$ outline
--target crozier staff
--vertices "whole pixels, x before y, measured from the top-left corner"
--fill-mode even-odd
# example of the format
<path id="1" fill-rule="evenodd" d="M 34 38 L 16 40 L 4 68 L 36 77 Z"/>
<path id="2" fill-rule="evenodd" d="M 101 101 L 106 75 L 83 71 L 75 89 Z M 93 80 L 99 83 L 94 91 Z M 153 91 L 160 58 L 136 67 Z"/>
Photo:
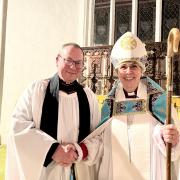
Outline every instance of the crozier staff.
<path id="1" fill-rule="evenodd" d="M 180 33 L 179 29 L 173 27 L 169 33 L 167 43 L 167 50 L 166 63 L 166 67 L 167 85 L 167 100 L 166 105 L 167 103 L 166 110 L 167 117 L 166 120 L 166 124 L 171 124 L 171 103 L 173 88 L 173 61 L 174 53 L 177 53 L 178 51 L 179 44 L 180 38 Z M 171 143 L 167 143 L 166 146 L 166 150 L 167 156 L 166 165 L 167 169 L 166 176 L 166 180 L 171 180 Z"/>

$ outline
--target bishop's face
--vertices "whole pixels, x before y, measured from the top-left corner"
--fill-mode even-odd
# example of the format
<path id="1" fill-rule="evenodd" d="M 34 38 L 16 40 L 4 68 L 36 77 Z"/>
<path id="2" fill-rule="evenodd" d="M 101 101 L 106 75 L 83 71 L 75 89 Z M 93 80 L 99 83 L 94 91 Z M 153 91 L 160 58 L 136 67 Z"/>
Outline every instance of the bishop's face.
<path id="1" fill-rule="evenodd" d="M 142 73 L 142 71 L 141 67 L 139 67 L 137 63 L 133 62 L 125 62 L 120 65 L 120 66 L 117 70 L 118 77 L 121 82 L 123 87 L 127 92 L 131 92 L 136 91 L 134 90 L 138 87 Z"/>

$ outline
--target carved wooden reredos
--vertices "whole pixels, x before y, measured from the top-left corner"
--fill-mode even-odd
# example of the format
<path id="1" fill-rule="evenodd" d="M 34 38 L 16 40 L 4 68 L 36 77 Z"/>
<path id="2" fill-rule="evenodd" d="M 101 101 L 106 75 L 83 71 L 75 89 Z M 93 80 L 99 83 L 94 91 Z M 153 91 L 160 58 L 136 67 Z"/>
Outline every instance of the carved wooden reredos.
<path id="1" fill-rule="evenodd" d="M 114 81 L 117 77 L 113 67 L 109 59 L 112 46 L 100 46 L 96 47 L 85 47 L 83 48 L 84 54 L 84 69 L 81 77 L 80 80 L 81 83 L 91 88 L 96 94 L 101 95 L 107 94 L 111 88 Z M 146 70 L 145 75 L 146 75 L 153 79 L 157 82 L 164 88 L 165 88 L 166 79 L 165 68 L 166 44 L 167 43 L 157 42 L 159 43 L 154 43 L 146 44 L 146 48 L 148 52 L 148 58 L 145 64 L 146 64 Z M 174 57 L 174 77 L 173 75 L 174 83 L 174 94 L 176 95 L 180 95 L 180 88 L 179 81 L 180 77 L 179 66 L 178 60 L 180 59 L 180 55 L 179 54 Z"/>

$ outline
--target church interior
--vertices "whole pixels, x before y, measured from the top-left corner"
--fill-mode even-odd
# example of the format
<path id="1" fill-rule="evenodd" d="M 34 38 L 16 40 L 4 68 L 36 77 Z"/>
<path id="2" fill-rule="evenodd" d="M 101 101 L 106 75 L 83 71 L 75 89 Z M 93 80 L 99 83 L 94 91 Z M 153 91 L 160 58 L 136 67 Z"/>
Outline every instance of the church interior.
<path id="1" fill-rule="evenodd" d="M 146 67 L 146 71 L 144 75 L 149 77 L 161 85 L 162 88 L 166 89 L 166 83 L 167 79 L 166 70 L 167 42 L 169 33 L 172 28 L 180 28 L 180 0 L 89 0 L 84 0 L 84 14 L 86 14 L 86 21 L 82 20 L 86 26 L 83 39 L 81 39 L 81 32 L 78 32 L 75 39 L 67 39 L 71 41 L 78 41 L 82 47 L 84 54 L 84 67 L 81 76 L 78 80 L 83 85 L 90 87 L 97 96 L 100 109 L 103 103 L 103 102 L 114 83 L 117 78 L 116 73 L 109 59 L 112 47 L 116 40 L 127 31 L 131 31 L 139 37 L 143 41 L 148 52 L 148 57 L 145 63 Z M 1 21 L 1 35 L 0 80 L 0 122 L 1 126 L 0 137 L 0 180 L 3 180 L 4 176 L 5 160 L 5 139 L 7 132 L 6 128 L 10 125 L 4 121 L 9 118 L 10 115 L 18 96 L 27 83 L 27 80 L 32 80 L 36 76 L 41 77 L 42 73 L 35 71 L 34 75 L 30 76 L 25 80 L 23 79 L 20 86 L 16 89 L 15 93 L 8 93 L 14 95 L 9 101 L 6 89 L 11 89 L 7 82 L 10 75 L 5 76 L 5 74 L 15 67 L 16 71 L 22 71 L 25 73 L 22 69 L 14 65 L 10 69 L 6 68 L 11 57 L 10 53 L 11 47 L 8 43 L 12 45 L 11 39 L 13 36 L 11 35 L 5 39 L 6 31 L 10 34 L 8 28 L 13 28 L 15 24 L 11 23 L 6 23 L 11 14 L 8 16 L 7 10 L 11 11 L 14 3 L 10 0 L 3 0 L 1 14 L 5 13 Z M 172 101 L 177 111 L 180 119 L 180 49 L 179 52 L 173 55 L 173 86 Z M 38 62 L 36 58 L 32 63 L 35 63 L 43 64 L 43 62 Z M 21 45 L 22 59 L 24 59 L 23 48 Z M 71 3 L 71 0 L 66 3 L 66 10 L 68 10 L 68 2 Z M 50 48 L 57 46 L 58 48 L 58 41 Z M 10 101 L 9 108 L 5 106 Z M 48 68 L 46 66 L 44 72 L 45 73 Z M 26 54 L 29 50 L 25 48 Z M 28 42 L 31 39 L 26 37 Z M 18 60 L 18 54 L 15 54 L 15 55 Z M 9 2 L 9 8 L 6 7 Z M 81 2 L 75 1 L 76 4 Z M 46 45 L 48 49 L 50 45 Z M 30 29 L 29 31 L 35 32 Z M 49 57 L 52 56 L 45 54 Z M 30 61 L 31 57 L 27 60 Z M 19 77 L 15 80 L 18 81 Z M 58 26 L 59 29 L 62 29 Z"/>
<path id="2" fill-rule="evenodd" d="M 152 1 L 142 1 L 144 0 L 138 2 L 137 24 L 136 25 L 137 27 L 136 32 L 139 38 L 145 43 L 148 54 L 148 58 L 146 62 L 146 71 L 144 75 L 148 76 L 154 80 L 162 86 L 165 90 L 166 86 L 166 66 L 167 44 L 167 40 L 169 32 L 173 27 L 179 28 L 180 21 L 179 16 L 179 7 L 180 3 L 177 1 L 162 1 L 162 11 L 158 11 L 158 4 L 156 0 Z M 112 85 L 116 78 L 116 74 L 113 69 L 113 66 L 109 62 L 110 53 L 113 45 L 108 45 L 110 37 L 110 33 L 107 33 L 110 28 L 110 1 L 103 0 L 95 1 L 94 33 L 94 37 L 93 46 L 88 47 L 84 47 L 85 61 L 85 67 L 80 80 L 84 84 L 91 87 L 98 96 L 100 102 L 102 102 L 103 96 L 107 94 L 112 87 Z M 128 31 L 132 31 L 132 15 L 133 17 L 132 2 L 124 0 L 126 1 L 116 0 L 115 3 L 114 28 L 114 32 L 113 36 L 115 41 L 123 34 Z M 179 63 L 180 53 L 176 53 L 173 57 L 173 102 L 179 112 L 180 99 L 179 101 L 180 89 L 179 83 L 180 77 L 180 65 Z M 162 16 L 161 27 L 159 27 L 155 24 L 157 20 L 157 13 L 159 12 Z M 160 37 L 157 36 L 159 30 Z"/>

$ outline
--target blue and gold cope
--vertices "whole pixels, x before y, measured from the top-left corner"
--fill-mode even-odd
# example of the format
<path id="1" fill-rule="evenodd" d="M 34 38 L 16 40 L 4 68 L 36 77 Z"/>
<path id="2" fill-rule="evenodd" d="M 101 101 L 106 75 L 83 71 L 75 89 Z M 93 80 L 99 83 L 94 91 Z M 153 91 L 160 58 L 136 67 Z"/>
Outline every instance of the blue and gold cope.
<path id="1" fill-rule="evenodd" d="M 148 112 L 157 119 L 160 123 L 164 124 L 166 119 L 166 93 L 158 84 L 148 77 L 144 77 L 140 80 L 147 86 L 147 100 L 143 99 L 137 99 L 139 98 L 133 99 L 129 99 L 125 101 L 115 101 L 115 94 L 117 87 L 120 82 L 118 79 L 114 84 L 114 85 L 112 89 L 109 93 L 103 104 L 101 111 L 101 124 L 102 124 L 106 121 L 112 116 L 118 115 L 133 114 L 144 113 L 148 113 Z"/>

